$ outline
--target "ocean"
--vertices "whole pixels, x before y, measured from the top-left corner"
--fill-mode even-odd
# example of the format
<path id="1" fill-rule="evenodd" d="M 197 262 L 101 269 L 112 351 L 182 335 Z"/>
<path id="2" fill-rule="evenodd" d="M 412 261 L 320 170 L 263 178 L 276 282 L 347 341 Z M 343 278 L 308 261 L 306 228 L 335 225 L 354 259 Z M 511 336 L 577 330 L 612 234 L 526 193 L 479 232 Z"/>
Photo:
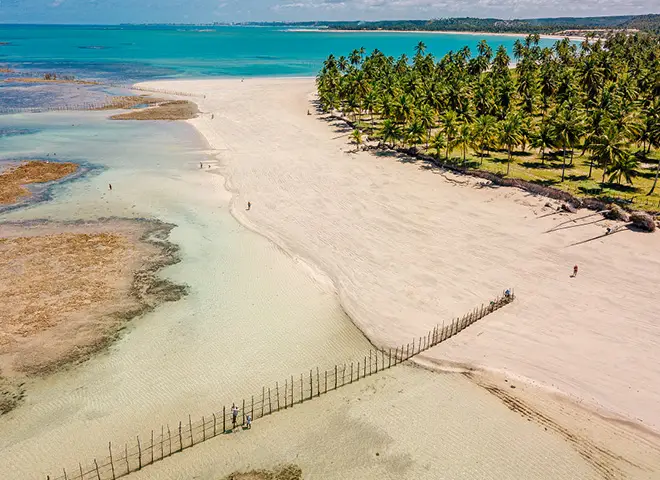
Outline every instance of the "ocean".
<path id="1" fill-rule="evenodd" d="M 510 52 L 517 37 L 499 35 L 366 32 L 299 31 L 277 27 L 217 26 L 71 26 L 38 25 L 0 25 L 0 67 L 37 75 L 49 72 L 121 84 L 161 78 L 196 78 L 208 76 L 315 76 L 328 54 L 348 55 L 353 49 L 363 47 L 369 52 L 377 48 L 386 54 L 397 57 L 404 53 L 411 57 L 418 42 L 423 40 L 432 55 L 440 57 L 450 51 L 456 51 L 467 45 L 474 51 L 478 42 L 484 37 L 494 49 L 503 44 Z M 45 89 L 43 85 L 24 85 L 0 81 L 0 107 L 30 107 L 58 101 L 75 93 L 72 88 Z M 88 88 L 89 94 L 98 96 L 104 93 L 101 88 Z M 541 46 L 551 46 L 555 40 L 542 38 Z M 0 74 L 0 80 L 8 78 L 16 74 Z"/>

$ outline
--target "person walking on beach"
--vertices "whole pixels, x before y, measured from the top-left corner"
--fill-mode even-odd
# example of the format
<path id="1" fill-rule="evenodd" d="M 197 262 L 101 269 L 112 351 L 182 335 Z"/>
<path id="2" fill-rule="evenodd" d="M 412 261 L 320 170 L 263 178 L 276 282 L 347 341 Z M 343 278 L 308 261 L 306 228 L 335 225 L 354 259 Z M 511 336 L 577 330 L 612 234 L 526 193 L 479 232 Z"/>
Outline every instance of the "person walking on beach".
<path id="1" fill-rule="evenodd" d="M 232 421 L 233 429 L 237 428 L 236 427 L 238 414 L 239 410 L 237 406 L 236 406 L 233 402 L 231 412 L 232 410 Z"/>
<path id="2" fill-rule="evenodd" d="M 249 413 L 246 417 L 246 419 L 247 429 L 251 429 L 251 427 L 252 419 L 250 414 Z"/>
<path id="3" fill-rule="evenodd" d="M 112 191 L 112 186 L 109 182 L 109 190 Z"/>
<path id="4" fill-rule="evenodd" d="M 201 161 L 200 163 L 200 169 L 204 168 L 203 167 L 203 165 Z"/>
<path id="5" fill-rule="evenodd" d="M 578 264 L 574 265 L 573 270 L 573 274 L 572 276 L 573 278 L 577 276 L 578 272 L 578 265 L 576 265 Z"/>
<path id="6" fill-rule="evenodd" d="M 248 212 L 251 208 L 251 203 L 249 200 L 247 203 L 247 209 L 246 209 Z"/>

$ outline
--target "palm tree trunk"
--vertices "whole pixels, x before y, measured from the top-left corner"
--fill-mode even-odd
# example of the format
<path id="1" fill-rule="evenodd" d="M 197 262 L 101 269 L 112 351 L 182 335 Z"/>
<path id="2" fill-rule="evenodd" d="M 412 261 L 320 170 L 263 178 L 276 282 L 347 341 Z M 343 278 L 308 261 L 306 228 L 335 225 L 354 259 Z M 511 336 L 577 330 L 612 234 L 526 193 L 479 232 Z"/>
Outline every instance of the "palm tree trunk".
<path id="1" fill-rule="evenodd" d="M 656 174 L 654 180 L 653 186 L 647 195 L 649 195 L 653 194 L 654 190 L 655 190 L 660 172 L 660 161 L 659 159 L 657 163 Z"/>
<path id="2" fill-rule="evenodd" d="M 594 161 L 593 156 L 590 160 L 590 167 L 589 171 L 588 178 L 591 178 L 592 174 L 593 165 Z"/>
<path id="3" fill-rule="evenodd" d="M 564 145 L 563 147 L 562 152 L 563 159 L 562 170 L 562 174 L 561 181 L 563 182 L 565 178 L 566 159 L 566 150 Z"/>
<path id="4" fill-rule="evenodd" d="M 511 157 L 511 151 L 508 147 L 507 151 L 508 153 L 507 172 L 506 175 L 508 176 L 510 171 Z"/>

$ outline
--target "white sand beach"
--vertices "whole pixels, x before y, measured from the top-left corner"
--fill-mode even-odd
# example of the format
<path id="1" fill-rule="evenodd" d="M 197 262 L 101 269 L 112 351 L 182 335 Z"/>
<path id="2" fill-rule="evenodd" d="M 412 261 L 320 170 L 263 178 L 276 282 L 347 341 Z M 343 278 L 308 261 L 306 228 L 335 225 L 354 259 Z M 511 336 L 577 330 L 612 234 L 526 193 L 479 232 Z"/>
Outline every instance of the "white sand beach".
<path id="1" fill-rule="evenodd" d="M 507 287 L 515 288 L 517 301 L 448 342 L 435 347 L 424 356 L 428 363 L 487 370 L 540 385 L 606 416 L 629 421 L 644 429 L 660 431 L 657 407 L 660 403 L 660 325 L 655 296 L 660 279 L 659 235 L 624 230 L 602 239 L 607 222 L 587 211 L 564 215 L 544 206 L 548 201 L 511 188 L 494 188 L 471 179 L 428 169 L 425 165 L 386 155 L 351 153 L 345 126 L 316 114 L 310 102 L 314 97 L 314 79 L 272 79 L 166 81 L 142 85 L 198 93 L 201 117 L 190 121 L 216 149 L 229 189 L 233 191 L 232 213 L 243 223 L 265 235 L 293 255 L 328 275 L 334 283 L 342 305 L 357 326 L 376 344 L 393 347 L 408 342 L 432 328 L 491 299 Z M 570 278 L 574 263 L 580 265 L 578 278 Z"/>

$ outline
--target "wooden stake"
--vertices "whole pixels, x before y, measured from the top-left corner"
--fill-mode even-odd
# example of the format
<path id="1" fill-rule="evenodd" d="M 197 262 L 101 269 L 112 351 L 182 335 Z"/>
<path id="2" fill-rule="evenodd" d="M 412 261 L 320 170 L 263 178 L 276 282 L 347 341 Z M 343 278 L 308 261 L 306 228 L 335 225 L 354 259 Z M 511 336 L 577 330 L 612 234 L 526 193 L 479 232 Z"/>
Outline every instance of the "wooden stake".
<path id="1" fill-rule="evenodd" d="M 252 394 L 251 399 L 251 413 L 250 415 L 252 420 L 254 420 L 254 397 Z M 278 397 L 278 404 L 279 402 L 279 395 Z M 279 408 L 279 405 L 278 406 Z"/>
<path id="2" fill-rule="evenodd" d="M 226 433 L 226 406 L 223 406 L 223 434 Z"/>
<path id="3" fill-rule="evenodd" d="M 206 417 L 202 416 L 202 420 L 203 436 L 203 442 L 207 441 L 206 440 L 205 429 L 205 418 Z"/>
<path id="4" fill-rule="evenodd" d="M 153 463 L 154 459 L 153 449 L 154 445 L 154 432 L 152 429 L 151 434 L 151 463 Z"/>
<path id="5" fill-rule="evenodd" d="M 327 393 L 327 370 L 325 370 L 324 374 L 325 378 L 325 382 L 324 393 Z"/>
<path id="6" fill-rule="evenodd" d="M 242 424 L 240 425 L 244 426 L 245 424 L 245 399 L 243 399 L 242 402 Z"/>
<path id="7" fill-rule="evenodd" d="M 363 377 L 366 377 L 367 375 L 366 371 L 367 372 L 366 368 L 367 366 L 366 355 L 364 356 L 363 369 Z"/>
<path id="8" fill-rule="evenodd" d="M 350 382 L 352 385 L 353 381 L 353 364 L 351 361 L 350 377 Z"/>
<path id="9" fill-rule="evenodd" d="M 80 462 L 79 464 L 80 476 L 81 480 L 83 480 L 83 470 Z"/>
<path id="10" fill-rule="evenodd" d="M 372 351 L 370 348 L 369 355 L 369 375 L 373 374 L 372 373 Z"/>
<path id="11" fill-rule="evenodd" d="M 180 452 L 183 448 L 182 437 L 182 422 L 179 422 L 179 438 L 180 446 L 179 450 Z"/>
<path id="12" fill-rule="evenodd" d="M 112 476 L 112 479 L 114 480 L 116 479 L 114 466 L 113 459 L 111 442 L 109 442 L 109 453 Z M 66 477 L 66 472 L 65 475 L 65 480 L 67 480 Z"/>
<path id="13" fill-rule="evenodd" d="M 63 467 L 64 480 L 68 480 L 67 473 L 66 475 L 66 471 Z M 51 477 L 47 476 L 47 480 L 49 480 L 49 478 Z M 114 475 L 114 473 L 112 474 Z M 112 477 L 114 478 L 114 476 Z"/>
<path id="14" fill-rule="evenodd" d="M 213 436 L 215 437 L 217 435 L 216 430 L 216 423 L 217 425 L 216 415 L 217 414 L 213 413 Z"/>
<path id="15" fill-rule="evenodd" d="M 389 353 L 388 368 L 391 368 L 392 364 L 392 357 L 391 346 L 389 349 Z"/>
<path id="16" fill-rule="evenodd" d="M 279 385 L 277 381 L 276 384 L 276 399 L 277 397 L 276 406 L 276 411 L 279 411 L 280 409 L 280 400 L 279 389 Z M 286 393 L 285 396 L 286 398 Z"/>
<path id="17" fill-rule="evenodd" d="M 313 376 L 311 368 L 310 371 L 309 375 L 310 393 L 310 400 L 313 396 Z"/>
<path id="18" fill-rule="evenodd" d="M 338 379 L 338 369 L 336 364 L 335 366 L 335 385 L 334 389 L 336 390 L 337 389 Z"/>
<path id="19" fill-rule="evenodd" d="M 317 396 L 320 396 L 320 382 L 319 367 L 317 367 L 316 370 L 317 388 Z"/>
<path id="20" fill-rule="evenodd" d="M 398 345 L 395 350 L 394 363 L 395 366 L 397 364 L 398 352 Z"/>
<path id="21" fill-rule="evenodd" d="M 304 400 L 303 383 L 303 375 L 301 372 L 300 381 L 300 386 L 301 396 L 300 403 L 302 404 Z"/>
<path id="22" fill-rule="evenodd" d="M 273 413 L 272 412 L 271 394 L 271 389 L 269 386 L 268 390 L 268 394 L 269 410 L 269 414 Z"/>
<path id="23" fill-rule="evenodd" d="M 346 364 L 343 365 L 342 376 L 342 386 L 345 385 L 345 376 L 346 368 Z"/>
<path id="24" fill-rule="evenodd" d="M 265 416 L 264 415 L 265 397 L 265 386 L 262 387 L 262 392 L 261 411 L 261 417 Z M 286 386 L 285 388 L 285 398 L 286 396 Z M 286 401 L 285 403 L 285 409 L 286 407 Z"/>
<path id="25" fill-rule="evenodd" d="M 375 355 L 375 373 L 378 373 L 378 351 L 377 349 L 374 351 Z"/>
<path id="26" fill-rule="evenodd" d="M 96 459 L 94 459 L 94 462 L 97 475 L 97 479 L 100 480 L 101 480 L 99 469 L 99 467 Z"/>
<path id="27" fill-rule="evenodd" d="M 190 436 L 191 446 L 195 445 L 194 444 L 193 430 L 192 427 L 191 416 L 189 413 L 189 424 Z"/>
<path id="28" fill-rule="evenodd" d="M 139 471 L 142 467 L 141 450 L 141 446 L 139 438 L 139 436 L 137 436 L 137 443 L 139 456 L 138 457 L 138 469 Z"/>
<path id="29" fill-rule="evenodd" d="M 357 381 L 359 381 L 360 377 L 360 363 L 358 360 L 357 365 Z"/>
<path id="30" fill-rule="evenodd" d="M 294 403 L 294 382 L 293 375 L 291 375 L 291 407 L 293 407 Z"/>

